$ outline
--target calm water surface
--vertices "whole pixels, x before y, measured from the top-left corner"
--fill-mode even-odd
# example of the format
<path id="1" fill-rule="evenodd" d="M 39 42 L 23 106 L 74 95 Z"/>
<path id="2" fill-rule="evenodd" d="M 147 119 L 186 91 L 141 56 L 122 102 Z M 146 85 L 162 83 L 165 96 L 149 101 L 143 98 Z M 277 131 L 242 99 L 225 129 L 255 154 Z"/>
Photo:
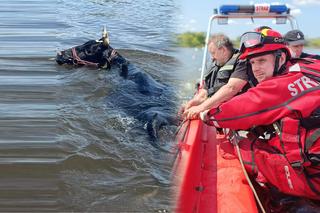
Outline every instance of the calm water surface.
<path id="1" fill-rule="evenodd" d="M 147 97 L 131 94 L 136 100 L 136 107 L 167 102 L 173 116 L 176 109 L 175 103 L 180 100 L 180 93 L 174 93 L 182 83 L 175 71 L 179 65 L 171 44 L 172 36 L 175 31 L 175 12 L 178 8 L 172 0 L 151 1 L 109 0 L 14 0 L 0 2 L 0 94 L 0 211 L 23 211 L 34 212 L 61 211 L 150 212 L 161 210 L 170 210 L 170 173 L 172 161 L 172 154 L 160 151 L 151 146 L 142 121 L 137 120 L 125 110 L 127 106 L 107 98 L 111 95 L 123 97 L 127 94 L 126 81 L 120 77 L 116 68 L 108 71 L 85 68 L 73 69 L 56 65 L 53 59 L 57 51 L 100 37 L 102 26 L 106 25 L 110 34 L 111 44 L 135 66 L 149 74 L 157 81 L 167 87 L 167 93 L 146 103 Z M 170 150 L 173 146 L 172 138 L 174 126 L 169 126 L 160 131 L 160 146 Z M 163 110 L 160 105 L 159 111 Z"/>

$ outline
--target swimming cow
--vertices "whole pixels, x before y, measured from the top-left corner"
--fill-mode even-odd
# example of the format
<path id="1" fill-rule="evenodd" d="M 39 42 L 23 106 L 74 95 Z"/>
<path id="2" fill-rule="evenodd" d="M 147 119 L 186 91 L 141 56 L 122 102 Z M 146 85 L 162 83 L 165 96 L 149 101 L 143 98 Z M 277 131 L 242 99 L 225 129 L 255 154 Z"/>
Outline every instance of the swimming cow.
<path id="1" fill-rule="evenodd" d="M 106 102 L 116 102 L 117 108 L 125 111 L 129 116 L 133 116 L 138 120 L 143 123 L 150 137 L 152 145 L 158 147 L 156 143 L 158 136 L 159 129 L 166 125 L 171 125 L 173 119 L 170 112 L 173 108 L 163 101 L 159 101 L 162 97 L 167 100 L 168 91 L 167 86 L 161 84 L 155 80 L 148 74 L 139 68 L 133 65 L 109 45 L 109 41 L 107 33 L 104 31 L 103 37 L 98 40 L 91 40 L 81 45 L 59 52 L 56 57 L 56 62 L 60 65 L 66 64 L 76 66 L 92 66 L 92 67 L 109 69 L 114 66 L 119 68 L 121 76 L 125 79 L 122 91 L 117 94 L 113 94 L 106 98 Z M 154 100 L 152 103 L 149 101 Z"/>

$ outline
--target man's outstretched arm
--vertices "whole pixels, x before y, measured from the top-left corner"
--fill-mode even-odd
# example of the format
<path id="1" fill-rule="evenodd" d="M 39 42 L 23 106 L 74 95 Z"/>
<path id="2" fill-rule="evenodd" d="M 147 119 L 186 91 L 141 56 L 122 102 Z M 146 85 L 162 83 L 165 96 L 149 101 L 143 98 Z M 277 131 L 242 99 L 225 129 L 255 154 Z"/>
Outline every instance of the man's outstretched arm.
<path id="1" fill-rule="evenodd" d="M 212 96 L 206 100 L 201 104 L 197 106 L 192 107 L 185 111 L 184 115 L 187 119 L 191 119 L 198 118 L 200 112 L 213 108 L 217 107 L 222 103 L 229 100 L 241 91 L 244 86 L 245 86 L 247 82 L 248 81 L 237 78 L 230 78 L 227 84 L 223 86 Z"/>

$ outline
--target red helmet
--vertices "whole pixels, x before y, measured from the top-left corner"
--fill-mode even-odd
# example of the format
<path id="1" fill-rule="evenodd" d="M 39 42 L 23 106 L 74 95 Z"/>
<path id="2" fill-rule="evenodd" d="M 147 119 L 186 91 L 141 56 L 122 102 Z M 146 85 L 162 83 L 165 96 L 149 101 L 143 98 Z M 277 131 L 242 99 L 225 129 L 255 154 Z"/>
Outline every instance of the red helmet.
<path id="1" fill-rule="evenodd" d="M 285 51 L 287 56 L 287 59 L 289 59 L 291 55 L 289 50 L 286 46 L 284 39 L 280 33 L 271 29 L 263 29 L 259 32 L 248 32 L 244 33 L 241 37 L 240 44 L 240 50 L 241 54 L 239 58 L 242 59 L 246 59 L 255 55 L 262 55 L 265 53 L 270 53 L 275 51 L 281 49 Z"/>
<path id="2" fill-rule="evenodd" d="M 264 26 L 260 26 L 254 29 L 255 32 L 260 32 L 266 29 L 273 29 L 268 26 L 262 25 Z"/>

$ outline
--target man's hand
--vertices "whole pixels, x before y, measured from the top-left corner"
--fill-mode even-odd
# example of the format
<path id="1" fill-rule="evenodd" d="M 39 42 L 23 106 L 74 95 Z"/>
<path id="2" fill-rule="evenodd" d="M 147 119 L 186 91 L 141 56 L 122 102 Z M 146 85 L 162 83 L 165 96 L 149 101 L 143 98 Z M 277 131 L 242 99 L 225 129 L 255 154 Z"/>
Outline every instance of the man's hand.
<path id="1" fill-rule="evenodd" d="M 178 112 L 178 117 L 182 119 L 183 121 L 185 118 L 184 114 L 185 112 L 186 111 L 192 106 L 190 106 L 190 102 L 182 104 Z"/>
<path id="2" fill-rule="evenodd" d="M 185 112 L 186 108 L 186 104 L 182 104 L 178 111 L 178 117 L 182 119 L 183 121 L 183 113 Z"/>
<path id="3" fill-rule="evenodd" d="M 186 119 L 198 119 L 199 117 L 200 112 L 204 111 L 203 110 L 201 106 L 194 106 L 190 108 L 184 111 L 186 112 L 183 113 L 183 117 Z"/>
<path id="4" fill-rule="evenodd" d="M 198 107 L 197 106 L 204 102 L 207 98 L 207 90 L 205 89 L 200 89 L 196 95 L 189 101 L 185 104 L 183 104 L 180 108 L 178 113 L 179 117 L 182 117 L 182 119 L 192 119 L 187 116 L 191 109 L 195 107 L 197 110 L 197 114 L 202 111 L 198 111 L 202 109 Z M 193 112 L 192 114 L 194 114 Z M 197 117 L 198 119 L 198 116 Z"/>

